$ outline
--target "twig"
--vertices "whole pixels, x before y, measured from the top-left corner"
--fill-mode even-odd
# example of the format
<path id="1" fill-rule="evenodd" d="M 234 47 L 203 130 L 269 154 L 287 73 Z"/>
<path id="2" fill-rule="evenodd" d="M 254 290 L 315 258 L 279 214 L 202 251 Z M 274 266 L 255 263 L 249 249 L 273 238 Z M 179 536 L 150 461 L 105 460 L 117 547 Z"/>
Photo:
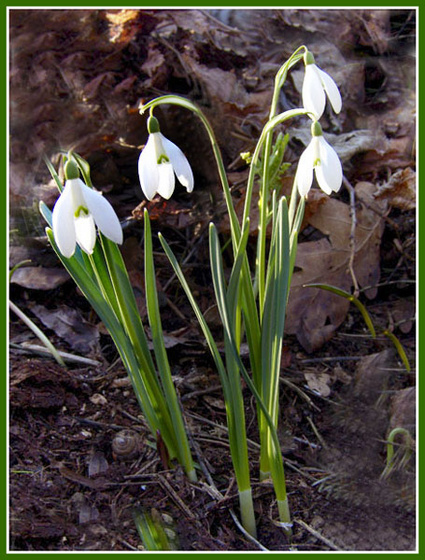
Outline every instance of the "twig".
<path id="1" fill-rule="evenodd" d="M 98 367 L 102 366 L 102 363 L 98 361 L 80 356 L 75 355 L 65 352 L 56 350 L 57 354 L 66 362 L 73 362 L 87 365 L 91 366 Z M 30 353 L 34 353 L 51 356 L 51 351 L 44 347 L 37 345 L 20 345 L 12 343 L 11 342 L 10 346 L 23 352 Z"/>
<path id="2" fill-rule="evenodd" d="M 356 251 L 355 233 L 356 231 L 357 221 L 355 203 L 356 205 L 355 196 L 355 192 L 354 188 L 344 176 L 343 178 L 343 182 L 349 192 L 350 202 L 350 206 L 351 228 L 349 240 L 350 242 L 350 256 L 348 266 L 353 283 L 354 287 L 354 296 L 358 298 L 359 292 L 359 287 L 356 276 L 354 270 L 354 262 Z"/>
<path id="3" fill-rule="evenodd" d="M 158 477 L 160 484 L 168 493 L 173 500 L 176 504 L 185 514 L 188 518 L 193 519 L 197 519 L 196 515 L 193 513 L 183 501 L 168 481 L 163 475 L 159 474 Z"/>
<path id="4" fill-rule="evenodd" d="M 327 448 L 328 447 L 326 443 L 321 435 L 318 431 L 315 425 L 312 420 L 309 416 L 307 416 L 307 420 L 309 423 L 313 431 L 323 448 Z"/>
<path id="5" fill-rule="evenodd" d="M 315 537 L 324 543 L 332 549 L 333 550 L 340 551 L 344 550 L 335 545 L 333 542 L 322 535 L 302 520 L 294 519 L 294 522 L 300 525 Z"/>

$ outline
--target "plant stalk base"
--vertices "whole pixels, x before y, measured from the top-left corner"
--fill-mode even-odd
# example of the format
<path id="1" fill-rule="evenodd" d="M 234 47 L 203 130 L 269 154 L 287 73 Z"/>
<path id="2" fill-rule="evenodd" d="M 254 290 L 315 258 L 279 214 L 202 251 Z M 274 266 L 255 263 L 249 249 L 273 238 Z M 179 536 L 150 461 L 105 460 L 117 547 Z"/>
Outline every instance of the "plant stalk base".
<path id="1" fill-rule="evenodd" d="M 277 500 L 278 509 L 281 526 L 285 533 L 287 537 L 292 537 L 292 523 L 289 508 L 288 500 L 286 499 L 284 500 Z"/>
<path id="2" fill-rule="evenodd" d="M 251 487 L 249 489 L 239 492 L 239 499 L 241 514 L 241 518 L 242 524 L 245 529 L 249 534 L 255 538 L 257 537 L 256 528 L 255 516 L 254 512 Z"/>

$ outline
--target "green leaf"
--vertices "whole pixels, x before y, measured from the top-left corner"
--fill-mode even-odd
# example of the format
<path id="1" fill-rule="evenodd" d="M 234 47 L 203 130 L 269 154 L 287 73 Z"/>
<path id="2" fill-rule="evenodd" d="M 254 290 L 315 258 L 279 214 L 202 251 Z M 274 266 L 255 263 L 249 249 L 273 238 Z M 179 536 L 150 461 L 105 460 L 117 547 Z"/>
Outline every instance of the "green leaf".
<path id="1" fill-rule="evenodd" d="M 87 186 L 93 187 L 93 185 L 91 181 L 90 170 L 90 166 L 88 162 L 79 155 L 74 152 L 70 152 L 73 158 L 77 163 L 81 173 L 84 181 Z"/>
<path id="2" fill-rule="evenodd" d="M 399 340 L 393 333 L 386 329 L 382 333 L 389 338 L 393 343 L 405 367 L 407 372 L 410 372 L 411 370 L 410 364 L 405 351 L 402 345 Z"/>
<path id="3" fill-rule="evenodd" d="M 145 245 L 145 290 L 149 323 L 150 324 L 155 355 L 164 393 L 172 423 L 170 427 L 173 429 L 174 440 L 174 444 L 178 450 L 178 454 L 179 462 L 184 466 L 189 477 L 196 481 L 196 476 L 190 451 L 181 411 L 178 401 L 176 391 L 172 379 L 169 363 L 165 346 L 160 314 L 156 284 L 156 278 L 153 259 L 152 239 L 149 215 L 145 208 L 144 217 L 144 221 L 145 233 L 144 237 Z"/>
<path id="4" fill-rule="evenodd" d="M 46 227 L 47 237 L 60 260 L 74 281 L 91 305 L 111 335 L 118 350 L 132 382 L 136 394 L 144 414 L 153 434 L 156 434 L 156 430 L 161 428 L 161 404 L 153 397 L 151 401 L 152 390 L 146 382 L 143 376 L 137 359 L 132 346 L 114 312 L 106 302 L 96 282 L 90 277 L 85 268 L 75 256 L 68 259 L 61 254 L 55 242 L 52 230 Z"/>
<path id="5" fill-rule="evenodd" d="M 44 160 L 54 180 L 55 181 L 58 188 L 59 192 L 62 192 L 63 188 L 64 188 L 62 182 L 59 177 L 53 165 L 47 157 L 45 157 Z"/>
<path id="6" fill-rule="evenodd" d="M 172 266 L 177 277 L 190 303 L 201 328 L 217 368 L 226 398 L 229 390 L 228 385 L 227 375 L 220 353 L 207 323 L 195 299 L 177 260 L 169 245 L 161 234 L 159 234 L 159 239 L 169 261 Z"/>

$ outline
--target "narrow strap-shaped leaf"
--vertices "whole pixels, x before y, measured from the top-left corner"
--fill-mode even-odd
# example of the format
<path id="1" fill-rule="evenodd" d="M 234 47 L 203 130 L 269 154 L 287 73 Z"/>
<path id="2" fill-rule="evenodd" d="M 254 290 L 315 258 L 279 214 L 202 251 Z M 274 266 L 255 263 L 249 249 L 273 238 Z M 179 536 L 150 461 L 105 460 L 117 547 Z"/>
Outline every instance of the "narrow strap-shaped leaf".
<path id="1" fill-rule="evenodd" d="M 235 315 L 238 302 L 241 283 L 241 271 L 244 260 L 246 256 L 246 248 L 249 236 L 250 228 L 250 221 L 249 217 L 244 225 L 242 233 L 236 253 L 229 281 L 227 296 L 233 318 Z"/>
<path id="2" fill-rule="evenodd" d="M 93 308 L 111 335 L 129 374 L 133 384 L 137 396 L 153 434 L 155 434 L 160 425 L 158 413 L 156 409 L 155 402 L 152 405 L 149 393 L 147 389 L 145 381 L 140 373 L 140 369 L 130 343 L 114 313 L 105 302 L 102 295 L 97 286 L 89 276 L 84 268 L 75 257 L 67 258 L 61 254 L 55 242 L 52 230 L 46 227 L 46 234 L 52 246 L 62 263 Z"/>
<path id="3" fill-rule="evenodd" d="M 134 345 L 136 353 L 144 368 L 149 371 L 151 384 L 159 386 L 158 381 L 156 377 L 154 364 L 151 357 L 145 332 L 139 314 L 134 294 L 123 259 L 120 251 L 116 244 L 108 239 L 104 235 L 100 234 L 101 242 L 107 265 L 115 291 L 116 298 L 119 306 L 121 316 L 121 320 L 128 332 L 130 339 Z"/>
<path id="4" fill-rule="evenodd" d="M 210 226 L 210 235 L 211 241 L 210 246 L 212 271 L 215 284 L 217 302 L 219 307 L 219 311 L 224 315 L 221 316 L 226 335 L 231 344 L 230 347 L 233 354 L 244 379 L 259 405 L 269 424 L 274 450 L 274 454 L 272 459 L 275 464 L 276 473 L 279 472 L 280 482 L 284 481 L 283 467 L 279 443 L 273 421 L 261 397 L 248 374 L 239 354 L 234 338 L 231 325 L 229 319 L 229 311 L 227 305 L 224 288 L 225 284 L 221 258 L 221 253 L 216 229 L 212 223 Z M 286 498 L 286 490 L 283 484 L 275 491 L 279 494 L 278 498 L 282 500 Z"/>
<path id="5" fill-rule="evenodd" d="M 196 480 L 196 475 L 194 469 L 188 441 L 180 407 L 178 401 L 176 391 L 173 382 L 165 345 L 160 315 L 153 258 L 152 239 L 149 215 L 145 208 L 144 216 L 145 280 L 145 290 L 147 306 L 148 318 L 151 329 L 152 337 L 158 370 L 161 378 L 163 390 L 172 422 L 171 428 L 173 429 L 175 446 L 177 447 L 179 460 L 181 464 L 185 467 L 187 474 Z"/>
<path id="6" fill-rule="evenodd" d="M 62 192 L 63 188 L 62 182 L 59 177 L 53 165 L 47 157 L 44 157 L 44 160 L 48 168 L 48 169 L 52 176 L 58 188 L 59 192 Z"/>
<path id="7" fill-rule="evenodd" d="M 229 390 L 227 375 L 225 367 L 219 351 L 208 325 L 194 297 L 180 266 L 173 252 L 164 237 L 159 232 L 159 239 L 169 261 L 172 266 L 177 277 L 191 305 L 202 331 L 215 363 L 223 388 L 225 398 L 227 398 Z"/>
<path id="8" fill-rule="evenodd" d="M 389 338 L 393 343 L 405 367 L 407 372 L 411 372 L 411 367 L 405 351 L 404 348 L 398 338 L 391 332 L 387 329 L 383 330 L 383 334 Z"/>

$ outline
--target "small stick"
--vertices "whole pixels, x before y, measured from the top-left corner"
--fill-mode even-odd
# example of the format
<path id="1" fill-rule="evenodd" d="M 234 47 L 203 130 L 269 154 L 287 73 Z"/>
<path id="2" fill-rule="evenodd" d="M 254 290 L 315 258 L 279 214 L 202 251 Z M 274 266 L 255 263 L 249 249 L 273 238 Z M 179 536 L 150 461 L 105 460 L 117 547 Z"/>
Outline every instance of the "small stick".
<path id="1" fill-rule="evenodd" d="M 57 354 L 67 362 L 71 362 L 83 364 L 95 367 L 99 367 L 102 366 L 102 363 L 98 361 L 81 356 L 75 355 L 65 352 L 57 350 Z M 51 352 L 47 348 L 34 344 L 28 344 L 22 345 L 11 343 L 10 346 L 19 350 L 25 353 L 35 353 L 39 354 L 52 356 Z"/>
<path id="2" fill-rule="evenodd" d="M 343 178 L 343 182 L 349 192 L 350 200 L 350 207 L 351 227 L 350 238 L 349 236 L 350 244 L 350 257 L 348 266 L 353 283 L 354 287 L 354 296 L 358 298 L 359 292 L 359 287 L 356 276 L 354 270 L 354 262 L 356 251 L 355 233 L 357 224 L 356 212 L 355 203 L 356 205 L 355 196 L 355 192 L 354 188 L 344 176 Z"/>
<path id="3" fill-rule="evenodd" d="M 343 550 L 335 545 L 333 542 L 322 535 L 317 531 L 311 527 L 306 523 L 302 520 L 294 519 L 294 522 L 300 525 L 318 539 L 324 543 L 328 546 L 333 550 L 339 551 Z"/>
<path id="4" fill-rule="evenodd" d="M 165 489 L 176 504 L 185 514 L 189 518 L 193 519 L 197 519 L 197 518 L 183 501 L 168 481 L 163 475 L 159 474 L 158 477 L 161 486 Z"/>

